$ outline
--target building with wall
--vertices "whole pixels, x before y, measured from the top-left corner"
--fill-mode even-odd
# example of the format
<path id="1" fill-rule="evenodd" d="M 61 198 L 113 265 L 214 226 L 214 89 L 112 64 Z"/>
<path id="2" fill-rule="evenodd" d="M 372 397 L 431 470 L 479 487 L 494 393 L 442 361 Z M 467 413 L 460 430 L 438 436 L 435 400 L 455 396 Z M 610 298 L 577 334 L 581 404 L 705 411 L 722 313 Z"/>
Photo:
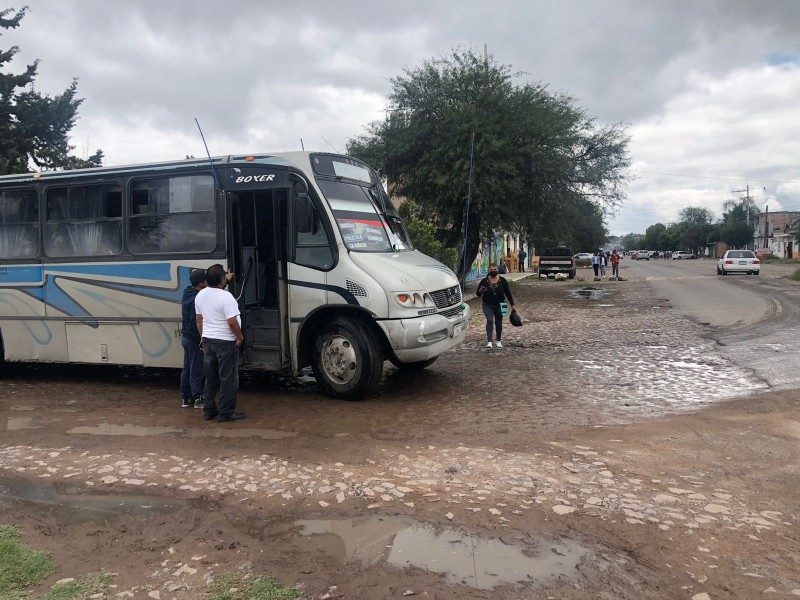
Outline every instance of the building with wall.
<path id="1" fill-rule="evenodd" d="M 781 258 L 793 258 L 799 255 L 798 251 L 797 234 L 800 223 L 800 212 L 794 211 L 766 211 L 756 216 L 754 224 L 755 230 L 753 244 L 754 249 L 764 248 L 772 250 L 773 254 Z"/>

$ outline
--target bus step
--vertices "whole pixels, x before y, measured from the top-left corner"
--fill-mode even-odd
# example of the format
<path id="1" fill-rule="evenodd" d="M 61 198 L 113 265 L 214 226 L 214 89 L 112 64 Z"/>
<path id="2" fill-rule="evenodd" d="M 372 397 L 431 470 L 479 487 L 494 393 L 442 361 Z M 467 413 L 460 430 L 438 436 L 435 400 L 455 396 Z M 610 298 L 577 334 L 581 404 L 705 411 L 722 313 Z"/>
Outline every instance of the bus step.
<path id="1" fill-rule="evenodd" d="M 248 347 L 253 350 L 268 351 L 277 351 L 281 348 L 279 346 L 253 343 Z"/>

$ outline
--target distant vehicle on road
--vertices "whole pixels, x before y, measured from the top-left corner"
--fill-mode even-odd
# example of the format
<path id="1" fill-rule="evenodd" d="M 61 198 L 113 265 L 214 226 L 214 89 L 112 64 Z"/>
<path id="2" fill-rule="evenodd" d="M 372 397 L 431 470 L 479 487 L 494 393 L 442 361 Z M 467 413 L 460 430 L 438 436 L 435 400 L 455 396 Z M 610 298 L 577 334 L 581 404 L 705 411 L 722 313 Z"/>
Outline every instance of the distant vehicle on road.
<path id="1" fill-rule="evenodd" d="M 584 252 L 582 253 L 578 253 L 573 256 L 575 262 L 575 266 L 585 268 L 591 268 L 592 262 L 592 254 Z"/>
<path id="2" fill-rule="evenodd" d="M 651 252 L 648 250 L 639 250 L 634 258 L 638 261 L 639 260 L 648 260 L 649 262 L 650 258 Z"/>
<path id="3" fill-rule="evenodd" d="M 717 275 L 725 275 L 736 272 L 757 275 L 760 273 L 760 261 L 754 252 L 749 250 L 728 250 L 718 262 L 717 271 Z"/>
<path id="4" fill-rule="evenodd" d="M 555 247 L 546 249 L 539 259 L 539 275 L 545 275 L 561 273 L 566 273 L 570 279 L 574 279 L 576 275 L 576 264 L 573 255 L 572 249 L 568 247 Z"/>
<path id="5" fill-rule="evenodd" d="M 765 248 L 755 249 L 755 256 L 760 259 L 761 259 L 768 256 L 773 256 L 773 252 L 771 249 Z"/>
<path id="6" fill-rule="evenodd" d="M 672 253 L 672 259 L 674 260 L 695 259 L 697 258 L 695 254 L 688 252 L 681 251 L 677 251 Z"/>

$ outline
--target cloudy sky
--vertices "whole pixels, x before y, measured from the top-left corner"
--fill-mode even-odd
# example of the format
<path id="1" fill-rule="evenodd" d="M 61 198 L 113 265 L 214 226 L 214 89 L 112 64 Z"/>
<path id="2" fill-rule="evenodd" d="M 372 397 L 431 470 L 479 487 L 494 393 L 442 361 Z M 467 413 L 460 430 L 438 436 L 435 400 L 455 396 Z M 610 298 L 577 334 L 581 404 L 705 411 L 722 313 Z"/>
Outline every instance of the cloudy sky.
<path id="1" fill-rule="evenodd" d="M 629 125 L 633 179 L 623 208 L 608 222 L 612 235 L 643 231 L 654 222 L 674 222 L 684 206 L 703 206 L 720 215 L 723 202 L 740 196 L 747 185 L 761 210 L 800 210 L 800 0 L 642 0 L 417 1 L 388 2 L 239 0 L 231 3 L 205 0 L 25 0 L 31 10 L 18 29 L 4 32 L 0 48 L 18 45 L 21 50 L 10 67 L 17 72 L 34 59 L 41 59 L 36 85 L 39 92 L 61 93 L 76 76 L 84 102 L 73 137 L 76 155 L 86 156 L 101 147 L 110 166 L 205 155 L 193 118 L 199 118 L 212 154 L 298 150 L 301 137 L 307 150 L 340 150 L 372 120 L 383 118 L 390 79 L 432 57 L 444 55 L 457 46 L 482 51 L 485 43 L 496 61 L 572 96 L 600 123 L 625 122 Z"/>

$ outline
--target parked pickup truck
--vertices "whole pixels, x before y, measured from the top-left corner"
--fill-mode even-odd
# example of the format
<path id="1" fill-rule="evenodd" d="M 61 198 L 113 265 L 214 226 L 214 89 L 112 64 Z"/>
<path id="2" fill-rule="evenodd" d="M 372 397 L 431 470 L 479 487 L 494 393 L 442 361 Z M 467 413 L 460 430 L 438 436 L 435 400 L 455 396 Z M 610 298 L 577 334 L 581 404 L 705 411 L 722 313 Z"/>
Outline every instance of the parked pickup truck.
<path id="1" fill-rule="evenodd" d="M 546 249 L 539 259 L 539 275 L 545 275 L 559 273 L 566 273 L 570 279 L 574 279 L 576 275 L 576 263 L 573 254 L 572 249 L 567 247 L 557 247 Z"/>

